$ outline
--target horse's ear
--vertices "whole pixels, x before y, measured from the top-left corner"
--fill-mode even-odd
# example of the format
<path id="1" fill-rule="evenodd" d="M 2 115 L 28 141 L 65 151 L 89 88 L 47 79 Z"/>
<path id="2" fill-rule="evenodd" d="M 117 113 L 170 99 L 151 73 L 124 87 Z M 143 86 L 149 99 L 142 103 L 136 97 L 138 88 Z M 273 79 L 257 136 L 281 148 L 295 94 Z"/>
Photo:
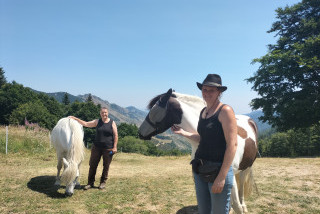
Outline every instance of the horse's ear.
<path id="1" fill-rule="evenodd" d="M 68 161 L 64 158 L 63 159 L 64 166 L 66 169 L 69 165 Z"/>
<path id="2" fill-rule="evenodd" d="M 167 92 L 167 93 L 162 96 L 159 101 L 159 106 L 161 107 L 165 107 L 168 101 L 172 94 L 172 89 L 170 88 Z"/>

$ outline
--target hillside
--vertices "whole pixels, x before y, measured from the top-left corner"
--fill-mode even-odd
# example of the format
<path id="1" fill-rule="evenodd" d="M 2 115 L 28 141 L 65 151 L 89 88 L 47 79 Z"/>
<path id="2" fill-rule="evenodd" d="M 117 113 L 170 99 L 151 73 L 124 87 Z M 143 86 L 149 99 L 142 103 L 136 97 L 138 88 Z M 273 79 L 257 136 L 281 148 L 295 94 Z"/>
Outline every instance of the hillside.
<path id="1" fill-rule="evenodd" d="M 140 127 L 140 125 L 148 113 L 146 112 L 138 109 L 132 106 L 125 108 L 109 102 L 98 97 L 94 95 L 92 95 L 93 102 L 96 104 L 100 104 L 103 107 L 107 107 L 109 110 L 109 115 L 117 124 L 124 123 L 131 124 L 135 124 Z M 83 102 L 88 98 L 89 94 L 75 96 L 68 93 L 68 97 L 71 103 L 77 100 L 80 102 Z M 50 96 L 54 97 L 57 101 L 62 102 L 65 92 L 56 92 L 54 93 L 46 93 Z"/>
<path id="2" fill-rule="evenodd" d="M 248 116 L 252 118 L 256 123 L 257 124 L 259 133 L 261 133 L 271 128 L 271 125 L 267 123 L 265 123 L 259 120 L 259 117 L 263 116 L 263 112 L 260 110 L 256 111 L 254 111 L 248 114 L 245 114 Z"/>

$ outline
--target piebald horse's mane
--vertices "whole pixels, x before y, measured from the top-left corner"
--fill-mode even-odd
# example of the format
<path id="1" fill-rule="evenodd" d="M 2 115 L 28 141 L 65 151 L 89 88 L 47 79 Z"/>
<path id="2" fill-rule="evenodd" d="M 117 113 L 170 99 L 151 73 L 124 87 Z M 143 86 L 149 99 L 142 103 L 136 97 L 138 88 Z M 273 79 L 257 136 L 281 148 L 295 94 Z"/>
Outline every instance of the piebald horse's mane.
<path id="1" fill-rule="evenodd" d="M 184 103 L 189 104 L 191 106 L 195 105 L 195 103 L 203 103 L 204 106 L 205 104 L 205 103 L 200 97 L 184 94 L 179 93 L 175 92 L 174 91 L 171 95 L 171 98 L 175 98 L 180 101 Z M 154 97 L 149 103 L 147 107 L 150 110 L 163 95 L 165 95 L 165 93 L 159 95 Z"/>
<path id="2" fill-rule="evenodd" d="M 162 96 L 166 94 L 164 93 L 165 94 L 161 94 L 157 96 L 152 99 L 151 100 L 148 105 L 147 108 L 150 110 Z M 173 94 L 170 96 L 175 98 L 177 97 Z"/>

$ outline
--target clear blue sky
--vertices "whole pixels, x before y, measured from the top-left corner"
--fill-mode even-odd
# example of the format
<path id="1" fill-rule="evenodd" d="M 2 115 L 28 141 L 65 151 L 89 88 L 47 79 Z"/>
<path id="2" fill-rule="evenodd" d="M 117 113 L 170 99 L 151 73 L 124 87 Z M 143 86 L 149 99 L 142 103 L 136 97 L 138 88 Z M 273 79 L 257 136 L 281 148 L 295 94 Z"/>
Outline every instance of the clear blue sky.
<path id="1" fill-rule="evenodd" d="M 109 0 L 89 1 L 73 0 L 0 0 L 0 65 L 4 70 L 8 82 L 14 81 L 42 92 L 67 92 L 74 95 L 90 93 L 110 102 L 124 107 L 131 106 L 144 109 L 151 98 L 172 88 L 181 93 L 202 96 L 195 82 L 202 82 L 208 73 L 217 73 L 221 75 L 223 84 L 229 87 L 222 97 L 223 102 L 231 105 L 237 114 L 251 113 L 249 102 L 258 95 L 244 79 L 251 77 L 257 69 L 258 65 L 251 65 L 252 60 L 267 54 L 267 44 L 275 44 L 276 40 L 275 35 L 266 33 L 276 19 L 276 8 L 301 2 L 296 0 L 200 0 Z"/>

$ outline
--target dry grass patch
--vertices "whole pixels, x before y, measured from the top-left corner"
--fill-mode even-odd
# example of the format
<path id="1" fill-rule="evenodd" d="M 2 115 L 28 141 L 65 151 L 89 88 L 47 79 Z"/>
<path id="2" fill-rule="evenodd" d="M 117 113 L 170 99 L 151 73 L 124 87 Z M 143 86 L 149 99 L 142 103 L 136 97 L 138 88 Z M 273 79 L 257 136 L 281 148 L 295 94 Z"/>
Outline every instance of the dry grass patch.
<path id="1" fill-rule="evenodd" d="M 319 186 L 320 180 L 319 174 L 320 168 L 320 158 L 262 158 L 257 160 L 254 166 L 255 175 L 255 179 L 258 186 L 260 195 L 256 193 L 249 198 L 248 207 L 251 213 L 276 213 L 274 214 L 282 213 L 320 213 L 320 184 Z"/>
<path id="2" fill-rule="evenodd" d="M 56 159 L 55 154 L 50 153 L 47 157 L 19 155 L 0 155 L 0 183 L 2 190 L 0 198 L 1 202 L 0 213 L 108 213 L 187 213 L 183 211 L 195 209 L 196 199 L 189 161 L 190 156 L 176 157 L 150 157 L 134 154 L 116 154 L 112 163 L 106 189 L 100 192 L 97 188 L 86 191 L 82 190 L 75 190 L 75 194 L 70 198 L 65 198 L 63 187 L 57 190 L 53 187 L 56 171 Z M 298 158 L 294 159 L 276 158 L 262 158 L 257 160 L 254 166 L 255 177 L 259 190 L 259 195 L 255 192 L 247 201 L 249 213 L 320 213 L 319 178 L 320 164 L 320 158 Z M 82 166 L 81 184 L 85 185 L 87 180 L 89 152 L 87 149 L 85 161 Z M 98 181 L 102 168 L 100 163 L 97 173 L 96 180 Z"/>

